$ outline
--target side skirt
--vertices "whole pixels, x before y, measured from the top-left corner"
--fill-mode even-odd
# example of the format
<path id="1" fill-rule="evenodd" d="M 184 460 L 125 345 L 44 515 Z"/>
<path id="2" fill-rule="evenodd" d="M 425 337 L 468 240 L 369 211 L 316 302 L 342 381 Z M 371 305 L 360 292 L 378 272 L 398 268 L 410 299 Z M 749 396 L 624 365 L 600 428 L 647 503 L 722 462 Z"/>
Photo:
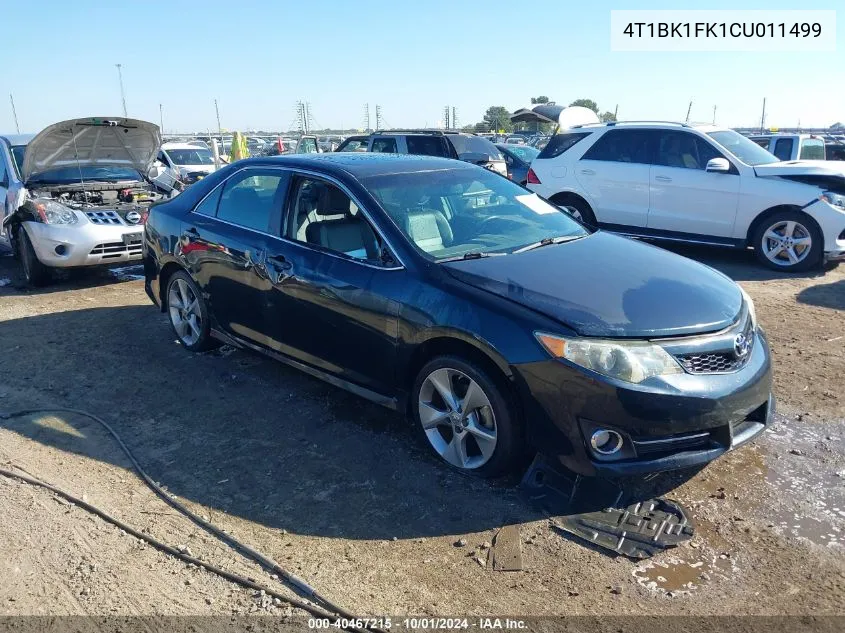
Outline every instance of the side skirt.
<path id="1" fill-rule="evenodd" d="M 300 362 L 274 351 L 235 337 L 213 328 L 210 334 L 216 339 L 237 348 L 249 349 L 267 356 L 339 388 L 343 389 L 370 401 L 395 411 L 404 411 L 398 399 L 389 397 L 342 379 Z"/>
<path id="2" fill-rule="evenodd" d="M 643 239 L 661 240 L 684 243 L 733 248 L 746 248 L 746 239 L 722 238 L 711 236 L 671 231 L 667 231 L 622 225 L 603 223 L 598 223 L 601 229 L 616 233 L 621 235 Z"/>

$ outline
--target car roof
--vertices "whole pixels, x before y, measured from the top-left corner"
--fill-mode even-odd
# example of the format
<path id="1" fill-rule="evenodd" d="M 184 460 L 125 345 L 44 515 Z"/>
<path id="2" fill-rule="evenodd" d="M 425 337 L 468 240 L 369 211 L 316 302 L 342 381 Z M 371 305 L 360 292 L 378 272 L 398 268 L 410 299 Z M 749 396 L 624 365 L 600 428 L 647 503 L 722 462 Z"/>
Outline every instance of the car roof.
<path id="1" fill-rule="evenodd" d="M 26 145 L 37 135 L 33 134 L 6 134 L 1 136 L 8 141 L 9 145 L 14 146 Z"/>
<path id="2" fill-rule="evenodd" d="M 463 169 L 473 167 L 468 163 L 451 159 L 419 155 L 375 153 L 336 152 L 338 153 L 306 154 L 293 154 L 270 157 L 260 157 L 245 159 L 243 164 L 277 166 L 282 165 L 294 168 L 319 170 L 329 175 L 341 176 L 347 174 L 357 178 L 424 171 L 439 171 L 451 169 Z"/>

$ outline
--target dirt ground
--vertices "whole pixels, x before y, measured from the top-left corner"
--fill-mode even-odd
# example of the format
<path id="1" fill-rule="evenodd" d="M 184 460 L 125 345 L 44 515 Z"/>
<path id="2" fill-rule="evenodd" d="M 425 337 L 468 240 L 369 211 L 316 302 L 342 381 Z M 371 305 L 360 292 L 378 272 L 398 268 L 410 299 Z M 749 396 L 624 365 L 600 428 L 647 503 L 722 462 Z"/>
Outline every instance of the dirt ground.
<path id="1" fill-rule="evenodd" d="M 687 506 L 697 529 L 692 541 L 643 563 L 611 556 L 562 535 L 516 491 L 515 481 L 487 483 L 456 475 L 430 458 L 401 417 L 268 359 L 227 348 L 201 356 L 186 353 L 174 340 L 165 317 L 150 304 L 132 270 L 79 273 L 37 292 L 20 288 L 16 264 L 10 257 L 0 257 L 0 412 L 43 406 L 77 407 L 103 417 L 116 428 L 153 478 L 184 502 L 238 538 L 264 552 L 340 604 L 361 615 L 438 614 L 843 614 L 845 603 L 845 265 L 820 275 L 782 276 L 760 269 L 749 254 L 687 249 L 678 251 L 714 266 L 739 281 L 756 301 L 758 317 L 768 333 L 776 365 L 777 423 L 753 444 L 731 453 L 701 471 L 659 476 L 646 484 Z M 283 614 L 291 609 L 156 550 L 45 490 L 0 476 L 0 615 L 132 614 Z M 88 500 L 134 526 L 216 564 L 281 588 L 270 576 L 180 516 L 145 487 L 111 438 L 89 420 L 69 413 L 0 419 L 0 466 L 12 464 Z M 524 570 L 493 572 L 484 547 L 500 527 L 519 525 Z"/>

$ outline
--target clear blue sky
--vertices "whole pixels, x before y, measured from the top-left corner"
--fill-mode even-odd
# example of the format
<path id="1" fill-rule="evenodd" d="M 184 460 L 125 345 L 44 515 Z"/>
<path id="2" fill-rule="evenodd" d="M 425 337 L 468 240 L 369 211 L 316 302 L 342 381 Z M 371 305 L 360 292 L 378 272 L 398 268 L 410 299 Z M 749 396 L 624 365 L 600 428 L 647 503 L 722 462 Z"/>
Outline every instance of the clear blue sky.
<path id="1" fill-rule="evenodd" d="M 386 126 L 437 126 L 445 104 L 457 107 L 459 124 L 478 122 L 489 105 L 502 105 L 511 110 L 529 103 L 530 97 L 543 94 L 562 104 L 578 98 L 593 98 L 603 110 L 619 106 L 620 119 L 684 119 L 689 100 L 693 100 L 692 120 L 709 121 L 716 104 L 718 123 L 734 126 L 759 125 L 762 98 L 767 97 L 768 125 L 826 126 L 845 119 L 845 25 L 839 25 L 836 53 L 623 53 L 610 51 L 609 22 L 611 8 L 837 9 L 845 4 L 825 0 L 810 3 L 778 0 L 711 1 L 706 4 L 661 1 L 623 2 L 428 0 L 239 0 L 96 2 L 92 0 L 45 0 L 3 3 L 4 85 L 14 95 L 22 131 L 36 131 L 53 122 L 81 116 L 121 114 L 116 62 L 122 64 L 129 116 L 159 122 L 159 103 L 163 104 L 165 130 L 187 131 L 216 129 L 213 99 L 218 98 L 223 128 L 286 129 L 294 119 L 294 102 L 308 100 L 318 127 L 362 127 L 364 102 L 381 105 Z M 0 132 L 15 130 L 7 94 L 0 104 Z"/>

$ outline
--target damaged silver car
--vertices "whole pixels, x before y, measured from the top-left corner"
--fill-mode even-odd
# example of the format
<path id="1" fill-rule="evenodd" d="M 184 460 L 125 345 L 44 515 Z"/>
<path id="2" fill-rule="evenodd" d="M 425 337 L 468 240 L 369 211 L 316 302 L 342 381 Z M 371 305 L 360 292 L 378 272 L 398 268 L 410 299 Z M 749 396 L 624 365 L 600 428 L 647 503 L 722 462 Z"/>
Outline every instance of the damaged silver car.
<path id="1" fill-rule="evenodd" d="M 33 137 L 0 136 L 0 217 L 2 221 L 0 244 L 11 249 L 20 262 L 26 282 L 34 286 L 44 285 L 52 279 L 52 269 L 102 265 L 141 260 L 143 229 L 150 205 L 164 197 L 148 176 L 161 142 L 158 125 L 134 119 L 91 117 L 54 124 Z"/>

